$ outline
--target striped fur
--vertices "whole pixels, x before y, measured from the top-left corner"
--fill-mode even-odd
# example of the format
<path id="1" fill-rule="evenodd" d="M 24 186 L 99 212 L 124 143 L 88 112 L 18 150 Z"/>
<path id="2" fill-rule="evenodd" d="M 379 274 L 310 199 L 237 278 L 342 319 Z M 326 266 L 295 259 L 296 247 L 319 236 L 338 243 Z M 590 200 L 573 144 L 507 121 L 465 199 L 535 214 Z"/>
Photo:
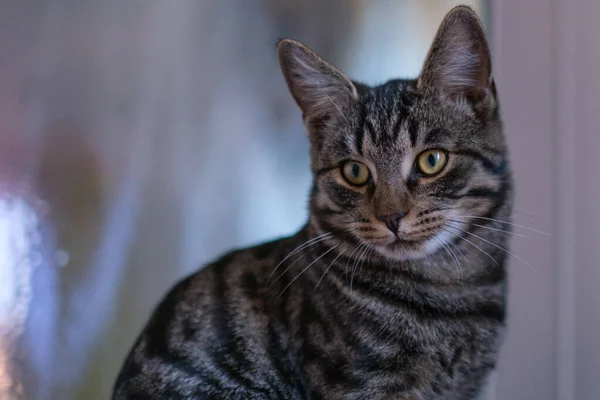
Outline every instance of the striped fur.
<path id="1" fill-rule="evenodd" d="M 301 44 L 287 40 L 280 42 L 277 53 L 290 90 L 302 110 L 312 145 L 313 186 L 310 195 L 310 220 L 296 235 L 228 254 L 177 284 L 159 305 L 131 351 L 115 385 L 114 398 L 281 399 L 335 399 L 468 400 L 476 396 L 494 366 L 504 327 L 506 280 L 505 262 L 512 197 L 511 179 L 485 37 L 475 14 L 466 7 L 453 8 L 442 24 L 419 80 L 394 80 L 373 88 L 351 81 Z M 415 159 L 420 152 L 431 148 L 447 150 L 448 164 L 439 175 L 429 178 L 416 172 Z M 372 179 L 363 188 L 350 187 L 341 175 L 341 165 L 348 160 L 360 161 L 369 167 Z M 409 209 L 394 233 L 377 216 L 405 208 Z M 469 69 L 456 67 L 468 59 Z"/>

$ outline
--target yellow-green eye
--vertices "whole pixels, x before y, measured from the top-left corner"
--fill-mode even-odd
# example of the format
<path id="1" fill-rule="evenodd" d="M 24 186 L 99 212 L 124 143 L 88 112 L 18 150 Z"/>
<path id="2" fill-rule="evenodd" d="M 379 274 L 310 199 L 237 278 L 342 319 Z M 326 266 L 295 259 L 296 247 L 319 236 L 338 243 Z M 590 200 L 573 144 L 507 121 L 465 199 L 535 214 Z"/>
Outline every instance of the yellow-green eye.
<path id="1" fill-rule="evenodd" d="M 418 169 L 422 174 L 431 176 L 436 174 L 440 172 L 444 167 L 446 165 L 447 159 L 446 153 L 440 150 L 434 150 L 428 150 L 424 152 L 419 155 L 417 161 L 417 165 Z"/>
<path id="2" fill-rule="evenodd" d="M 370 173 L 368 167 L 363 164 L 359 162 L 354 161 L 350 161 L 345 163 L 342 167 L 342 172 L 344 177 L 349 183 L 353 185 L 360 186 L 364 185 L 369 181 Z"/>

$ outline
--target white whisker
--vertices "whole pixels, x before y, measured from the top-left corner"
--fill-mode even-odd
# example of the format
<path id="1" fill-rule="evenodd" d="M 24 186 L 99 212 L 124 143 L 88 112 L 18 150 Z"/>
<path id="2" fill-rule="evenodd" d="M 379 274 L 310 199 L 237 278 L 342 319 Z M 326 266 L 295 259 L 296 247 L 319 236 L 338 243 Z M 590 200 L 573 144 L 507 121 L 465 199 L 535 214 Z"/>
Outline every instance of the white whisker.
<path id="1" fill-rule="evenodd" d="M 485 229 L 492 231 L 495 231 L 509 234 L 515 236 L 526 238 L 530 238 L 529 236 L 522 234 L 509 231 L 496 228 L 489 227 L 484 225 L 476 224 L 471 224 L 467 222 L 449 219 L 448 220 L 448 221 L 467 225 L 471 225 Z"/>
<path id="2" fill-rule="evenodd" d="M 303 253 L 288 266 L 277 278 L 270 283 L 270 287 L 271 287 L 280 279 L 285 275 L 287 271 L 288 271 L 299 261 L 307 255 L 310 251 L 310 248 Z"/>
<path id="3" fill-rule="evenodd" d="M 546 222 L 532 214 L 520 211 L 513 208 L 513 212 L 524 216 L 537 221 L 543 223 Z"/>
<path id="4" fill-rule="evenodd" d="M 374 245 L 369 245 L 368 248 L 368 250 L 365 256 L 360 264 L 358 268 L 358 271 L 362 271 L 362 267 L 366 261 L 367 265 L 368 265 L 369 260 L 375 247 Z"/>
<path id="5" fill-rule="evenodd" d="M 465 254 L 461 248 L 461 247 L 456 244 L 457 243 L 452 242 L 448 242 L 450 246 L 451 244 L 462 256 L 465 261 L 467 260 L 467 258 Z"/>
<path id="6" fill-rule="evenodd" d="M 268 279 L 267 282 L 271 282 L 270 281 L 274 274 L 281 265 L 288 259 L 295 254 L 307 247 L 309 247 L 318 242 L 326 239 L 333 235 L 331 232 L 328 232 L 323 234 L 309 240 L 300 245 L 293 250 L 281 261 L 279 263 L 273 270 Z"/>
<path id="7" fill-rule="evenodd" d="M 464 218 L 470 218 L 486 220 L 498 222 L 510 225 L 527 230 L 548 236 L 552 236 L 550 233 L 539 230 L 525 226 L 514 223 L 507 221 L 496 219 L 485 217 L 474 216 L 464 215 L 458 215 L 455 217 Z"/>
<path id="8" fill-rule="evenodd" d="M 469 235 L 479 239 L 503 251 L 512 256 L 526 265 L 533 270 L 533 271 L 538 272 L 531 264 L 513 253 L 502 247 L 492 242 L 472 233 L 460 229 L 452 226 L 448 226 L 461 232 Z"/>
<path id="9" fill-rule="evenodd" d="M 327 254 L 335 249 L 341 245 L 335 245 L 337 246 L 333 247 L 325 252 L 320 256 L 310 263 L 285 286 L 280 293 L 277 298 L 278 299 L 293 283 L 296 280 L 305 272 L 315 263 Z"/>
<path id="10" fill-rule="evenodd" d="M 457 267 L 457 271 L 460 279 L 462 280 L 463 279 L 463 275 L 461 266 L 459 261 L 456 255 L 449 246 L 440 239 L 435 236 L 433 236 L 433 237 L 451 256 L 451 257 L 455 262 Z"/>
<path id="11" fill-rule="evenodd" d="M 441 229 L 452 234 L 456 236 L 462 240 L 470 244 L 479 250 L 490 258 L 496 265 L 500 266 L 500 265 L 491 255 L 481 248 L 467 239 L 467 238 L 461 236 L 453 232 L 448 230 L 443 227 L 441 227 Z"/>
<path id="12" fill-rule="evenodd" d="M 353 284 L 353 280 L 358 264 L 362 258 L 365 254 L 368 249 L 372 246 L 370 245 L 366 245 L 364 250 L 363 251 L 360 256 L 358 256 L 356 261 L 353 266 L 352 271 L 350 283 L 350 288 L 352 291 Z"/>
<path id="13" fill-rule="evenodd" d="M 334 264 L 337 260 L 347 249 L 348 248 L 344 248 L 330 264 L 326 269 L 325 271 L 317 283 L 315 287 L 315 289 L 317 288 L 329 270 Z"/>
<path id="14" fill-rule="evenodd" d="M 346 265 L 345 270 L 346 281 L 348 284 L 348 268 L 349 264 L 352 259 L 353 255 L 361 248 L 366 244 L 361 243 L 361 244 L 358 245 L 350 255 Z"/>

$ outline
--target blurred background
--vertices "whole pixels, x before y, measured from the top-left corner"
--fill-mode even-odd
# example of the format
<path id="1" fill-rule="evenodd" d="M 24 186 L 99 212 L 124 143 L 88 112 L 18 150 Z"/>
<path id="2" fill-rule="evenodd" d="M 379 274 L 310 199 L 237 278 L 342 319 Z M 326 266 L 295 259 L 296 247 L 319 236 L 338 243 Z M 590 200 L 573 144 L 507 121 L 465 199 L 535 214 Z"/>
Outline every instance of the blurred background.
<path id="1" fill-rule="evenodd" d="M 598 51 L 600 4 L 575 0 L 488 1 L 402 0 L 243 0 L 19 1 L 1 0 L 0 5 L 0 399 L 106 399 L 123 360 L 154 306 L 174 282 L 230 249 L 293 233 L 307 218 L 307 193 L 310 182 L 308 142 L 296 107 L 279 72 L 275 54 L 276 39 L 287 36 L 302 41 L 355 79 L 373 85 L 394 77 L 416 77 L 440 21 L 453 4 L 470 4 L 481 15 L 492 42 L 495 71 L 517 183 L 516 223 L 549 233 L 514 241 L 512 251 L 535 267 L 531 269 L 515 258 L 510 266 L 509 330 L 498 368 L 484 397 L 489 400 L 600 399 L 600 391 L 600 231 L 600 183 L 594 167 L 600 150 Z"/>

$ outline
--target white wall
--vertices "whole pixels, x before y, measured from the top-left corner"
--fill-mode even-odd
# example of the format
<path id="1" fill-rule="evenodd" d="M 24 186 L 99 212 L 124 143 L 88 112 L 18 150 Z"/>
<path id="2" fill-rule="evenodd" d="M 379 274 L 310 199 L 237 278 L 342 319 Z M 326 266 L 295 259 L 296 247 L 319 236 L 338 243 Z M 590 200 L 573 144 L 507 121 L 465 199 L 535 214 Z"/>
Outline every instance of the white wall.
<path id="1" fill-rule="evenodd" d="M 600 152 L 600 81 L 600 49 L 597 40 L 600 35 L 600 2 L 577 0 L 507 0 L 492 3 L 492 33 L 497 80 L 516 179 L 516 210 L 535 214 L 542 221 L 533 221 L 522 214 L 515 215 L 517 223 L 544 225 L 553 235 L 547 240 L 526 241 L 514 240 L 512 251 L 531 262 L 538 271 L 533 272 L 514 261 L 510 268 L 509 331 L 495 381 L 495 388 L 489 398 L 517 400 L 597 400 L 600 396 L 600 245 L 600 180 L 594 162 Z"/>

